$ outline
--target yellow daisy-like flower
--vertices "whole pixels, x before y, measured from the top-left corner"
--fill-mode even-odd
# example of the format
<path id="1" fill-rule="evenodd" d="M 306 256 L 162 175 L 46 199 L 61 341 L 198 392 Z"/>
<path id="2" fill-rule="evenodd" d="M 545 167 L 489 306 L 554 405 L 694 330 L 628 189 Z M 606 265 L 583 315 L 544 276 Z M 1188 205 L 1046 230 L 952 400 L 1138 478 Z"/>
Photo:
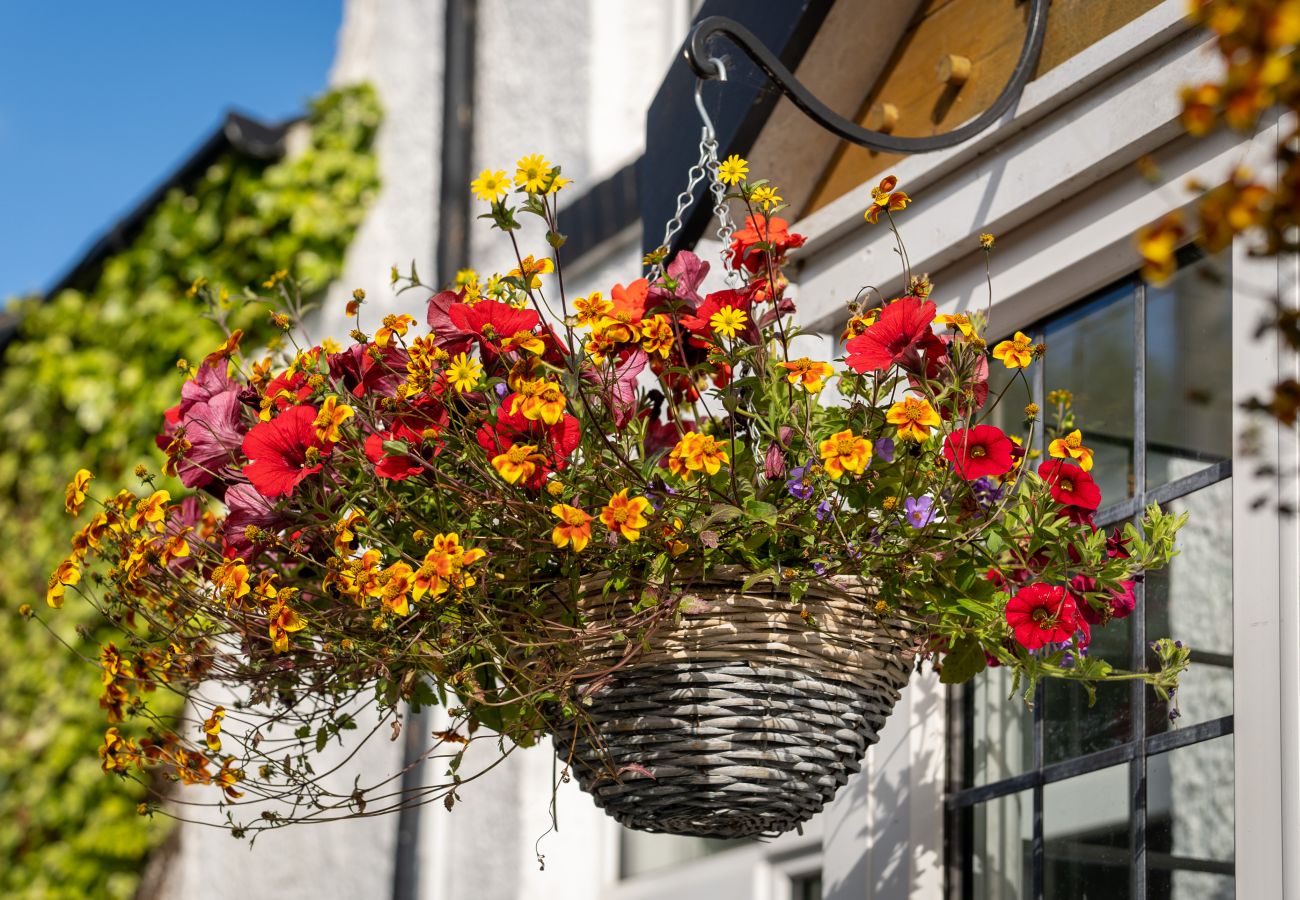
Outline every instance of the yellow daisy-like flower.
<path id="1" fill-rule="evenodd" d="M 482 373 L 483 367 L 477 359 L 469 359 L 466 352 L 462 352 L 454 358 L 446 373 L 447 382 L 459 393 L 464 393 L 473 389 L 478 383 Z"/>
<path id="2" fill-rule="evenodd" d="M 510 182 L 504 170 L 494 170 L 485 169 L 470 184 L 471 190 L 478 199 L 485 202 L 494 202 L 507 194 L 510 188 Z"/>
<path id="3" fill-rule="evenodd" d="M 515 184 L 524 188 L 526 192 L 531 193 L 545 192 L 549 186 L 552 167 L 541 154 L 534 154 L 520 159 L 517 163 L 517 169 L 515 177 Z"/>
<path id="4" fill-rule="evenodd" d="M 802 357 L 792 361 L 781 364 L 787 371 L 787 380 L 791 385 L 799 384 L 809 393 L 818 393 L 823 389 L 825 379 L 834 374 L 833 366 L 826 362 L 814 361 L 806 357 Z"/>
<path id="5" fill-rule="evenodd" d="M 73 479 L 67 486 L 65 494 L 65 509 L 68 514 L 73 515 L 79 514 L 84 506 L 86 498 L 86 490 L 89 482 L 94 477 L 89 470 L 82 468 L 76 472 Z"/>
<path id="6" fill-rule="evenodd" d="M 590 327 L 598 322 L 614 309 L 612 302 L 604 298 L 600 292 L 593 292 L 589 296 L 576 298 L 574 302 L 575 318 L 574 324 L 578 327 Z"/>
<path id="7" fill-rule="evenodd" d="M 897 426 L 899 439 L 925 440 L 932 428 L 941 425 L 941 418 L 926 399 L 909 395 L 902 400 L 893 404 L 887 412 L 886 421 Z"/>
<path id="8" fill-rule="evenodd" d="M 999 342 L 994 348 L 992 354 L 995 359 L 1001 360 L 1007 369 L 1018 368 L 1025 368 L 1032 362 L 1034 350 L 1033 340 L 1021 332 L 1017 331 L 1012 339 Z"/>
<path id="9" fill-rule="evenodd" d="M 695 432 L 686 432 L 668 456 L 668 465 L 671 472 L 686 481 L 691 480 L 697 473 L 704 472 L 711 476 L 716 475 L 729 460 L 726 444 L 710 436 Z"/>
<path id="10" fill-rule="evenodd" d="M 580 552 L 590 543 L 593 517 L 580 509 L 567 504 L 557 504 L 551 507 L 551 513 L 561 521 L 552 531 L 552 541 L 558 549 L 570 544 L 574 552 Z"/>
<path id="11" fill-rule="evenodd" d="M 824 469 L 836 481 L 846 473 L 861 474 L 872 457 L 873 449 L 871 442 L 847 429 L 833 435 L 818 445 Z"/>
<path id="12" fill-rule="evenodd" d="M 643 497 L 628 497 L 628 489 L 624 488 L 612 496 L 600 514 L 600 520 L 609 530 L 618 532 L 628 541 L 638 541 L 642 529 L 648 525 L 648 521 L 643 514 L 651 505 L 649 500 Z"/>
<path id="13" fill-rule="evenodd" d="M 1082 438 L 1081 431 L 1076 429 L 1064 437 L 1053 440 L 1049 446 L 1049 452 L 1052 457 L 1059 458 L 1069 458 L 1075 460 L 1085 472 L 1090 471 L 1093 466 L 1093 451 L 1082 445 Z"/>
<path id="14" fill-rule="evenodd" d="M 342 439 L 341 424 L 355 415 L 353 408 L 347 405 L 338 403 L 338 397 L 331 395 L 325 398 L 314 422 L 314 431 L 318 440 L 328 443 L 339 443 Z"/>
<path id="15" fill-rule="evenodd" d="M 977 336 L 974 327 L 970 319 L 966 314 L 960 313 L 954 314 L 946 314 L 938 315 L 935 319 L 933 323 L 955 328 L 962 334 L 968 338 Z"/>
<path id="16" fill-rule="evenodd" d="M 718 165 L 718 177 L 725 185 L 735 185 L 744 179 L 748 173 L 748 162 L 740 156 L 733 154 Z"/>
<path id="17" fill-rule="evenodd" d="M 493 467 L 507 483 L 514 484 L 530 478 L 543 458 L 535 445 L 514 444 L 505 452 L 495 456 L 491 461 Z"/>
<path id="18" fill-rule="evenodd" d="M 737 308 L 728 306 L 721 309 L 710 317 L 709 323 L 714 332 L 729 338 L 734 338 L 739 330 L 743 328 L 748 320 L 748 314 Z"/>
<path id="19" fill-rule="evenodd" d="M 784 199 L 777 193 L 777 188 L 769 185 L 765 185 L 754 189 L 752 196 L 752 201 L 756 204 L 762 207 L 765 211 L 769 211 L 775 206 L 779 205 Z"/>

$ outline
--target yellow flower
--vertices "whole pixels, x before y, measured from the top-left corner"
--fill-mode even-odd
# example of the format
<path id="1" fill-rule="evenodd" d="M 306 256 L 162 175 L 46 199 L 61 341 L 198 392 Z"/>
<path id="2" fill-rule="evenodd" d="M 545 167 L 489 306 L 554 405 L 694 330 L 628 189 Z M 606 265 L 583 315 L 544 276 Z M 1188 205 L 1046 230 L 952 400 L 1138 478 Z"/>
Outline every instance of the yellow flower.
<path id="1" fill-rule="evenodd" d="M 508 193 L 510 183 L 505 171 L 485 169 L 470 184 L 471 190 L 478 199 L 485 202 L 494 202 Z"/>
<path id="2" fill-rule="evenodd" d="M 337 396 L 331 395 L 325 398 L 314 422 L 314 429 L 317 439 L 323 442 L 338 443 L 343 439 L 340 429 L 343 422 L 355 415 L 354 410 L 346 404 L 339 404 Z"/>
<path id="3" fill-rule="evenodd" d="M 222 563 L 213 570 L 211 579 L 228 604 L 235 602 L 248 594 L 251 589 L 249 582 L 249 572 L 242 558 L 236 558 Z"/>
<path id="4" fill-rule="evenodd" d="M 992 354 L 995 359 L 1001 360 L 1007 369 L 1018 368 L 1025 368 L 1032 362 L 1034 349 L 1032 340 L 1021 332 L 1017 331 L 1012 339 L 999 342 L 994 348 Z"/>
<path id="5" fill-rule="evenodd" d="M 508 484 L 515 484 L 531 477 L 536 470 L 537 464 L 543 460 L 536 445 L 515 444 L 505 452 L 494 457 L 491 461 L 493 467 Z"/>
<path id="6" fill-rule="evenodd" d="M 599 321 L 607 314 L 613 310 L 612 302 L 604 298 L 600 292 L 593 292 L 587 297 L 577 297 L 573 303 L 576 314 L 574 324 L 579 327 L 590 327 Z"/>
<path id="7" fill-rule="evenodd" d="M 517 162 L 517 171 L 515 177 L 515 185 L 523 187 L 529 193 L 543 192 L 547 189 L 552 167 L 540 153 L 523 157 Z"/>
<path id="8" fill-rule="evenodd" d="M 221 748 L 220 734 L 223 720 L 225 716 L 225 708 L 219 705 L 213 709 L 213 713 L 204 722 L 202 726 L 207 747 L 213 752 L 219 752 Z"/>
<path id="9" fill-rule="evenodd" d="M 813 361 L 806 357 L 801 357 L 793 361 L 782 363 L 783 367 L 787 369 L 787 381 L 791 384 L 800 384 L 808 393 L 818 393 L 823 389 L 825 379 L 834 374 L 833 366 L 828 362 Z"/>
<path id="10" fill-rule="evenodd" d="M 618 532 L 629 541 L 636 541 L 640 535 L 640 531 L 648 525 L 648 521 L 643 514 L 651 505 L 649 500 L 643 497 L 628 498 L 628 489 L 625 488 L 612 496 L 600 514 L 601 521 L 609 530 Z"/>
<path id="11" fill-rule="evenodd" d="M 1186 230 L 1183 225 L 1181 215 L 1176 212 L 1167 215 L 1155 223 L 1139 230 L 1136 239 L 1139 252 L 1144 262 L 1141 273 L 1145 279 L 1157 284 L 1167 281 L 1177 268 L 1176 252 L 1186 238 Z"/>
<path id="12" fill-rule="evenodd" d="M 711 328 L 714 332 L 729 338 L 734 338 L 739 330 L 743 328 L 748 320 L 748 315 L 744 311 L 734 307 L 725 306 L 712 315 L 709 320 Z"/>
<path id="13" fill-rule="evenodd" d="M 833 480 L 837 480 L 847 473 L 859 474 L 863 472 L 872 457 L 873 450 L 871 442 L 847 429 L 833 435 L 819 444 L 819 448 L 823 466 Z"/>
<path id="14" fill-rule="evenodd" d="M 1081 431 L 1076 429 L 1064 437 L 1053 440 L 1049 446 L 1049 454 L 1056 458 L 1070 458 L 1077 461 L 1085 472 L 1090 471 L 1093 466 L 1093 451 L 1083 446 Z"/>
<path id="15" fill-rule="evenodd" d="M 164 490 L 154 491 L 150 496 L 137 502 L 136 509 L 129 521 L 130 527 L 134 530 L 139 531 L 146 525 L 152 525 L 156 531 L 163 531 L 163 523 L 166 513 L 166 505 L 171 499 L 168 491 Z"/>
<path id="16" fill-rule="evenodd" d="M 133 742 L 122 737 L 117 727 L 109 727 L 106 732 L 104 742 L 99 749 L 99 755 L 102 761 L 101 766 L 104 772 L 125 772 L 129 766 L 138 760 L 137 750 Z"/>
<path id="17" fill-rule="evenodd" d="M 951 327 L 956 328 L 960 333 L 969 338 L 977 336 L 975 330 L 968 316 L 962 313 L 955 314 L 945 314 L 939 315 L 935 318 L 934 323 Z"/>
<path id="18" fill-rule="evenodd" d="M 541 286 L 540 275 L 553 273 L 554 269 L 553 259 L 547 257 L 537 260 L 531 255 L 524 257 L 519 268 L 514 269 L 509 273 L 509 277 L 517 277 L 529 290 L 535 290 Z"/>
<path id="19" fill-rule="evenodd" d="M 766 185 L 755 188 L 752 194 L 752 200 L 766 211 L 770 211 L 775 206 L 781 203 L 783 199 L 777 192 L 777 188 L 769 185 Z"/>
<path id="20" fill-rule="evenodd" d="M 405 335 L 411 325 L 415 324 L 416 320 L 407 314 L 389 315 L 383 319 L 383 326 L 375 333 L 374 342 L 380 348 L 386 347 L 393 335 Z"/>
<path id="21" fill-rule="evenodd" d="M 78 583 L 82 575 L 75 559 L 68 558 L 63 561 L 48 579 L 46 601 L 51 608 L 62 608 L 65 594 L 65 588 Z"/>
<path id="22" fill-rule="evenodd" d="M 718 165 L 718 179 L 727 185 L 735 185 L 744 179 L 748 173 L 748 162 L 740 156 L 733 154 Z"/>
<path id="23" fill-rule="evenodd" d="M 872 189 L 872 203 L 864 213 L 865 220 L 872 224 L 876 223 L 881 211 L 898 211 L 904 209 L 911 202 L 911 198 L 904 192 L 894 190 L 898 183 L 896 176 L 890 175 L 883 179 L 878 186 Z"/>
<path id="24" fill-rule="evenodd" d="M 469 268 L 458 270 L 456 276 L 454 284 L 458 288 L 477 288 L 479 278 L 476 270 Z M 500 175 L 504 178 L 505 174 L 503 171 Z"/>
<path id="25" fill-rule="evenodd" d="M 668 456 L 668 465 L 671 472 L 684 480 L 689 480 L 702 471 L 711 476 L 719 472 L 722 465 L 729 462 L 729 458 L 725 443 L 717 440 L 711 436 L 695 432 L 686 432 Z"/>
<path id="26" fill-rule="evenodd" d="M 89 482 L 93 477 L 92 473 L 83 467 L 76 472 L 73 479 L 67 486 L 65 494 L 65 511 L 71 515 L 79 515 L 84 505 L 86 497 L 86 489 Z"/>
<path id="27" fill-rule="evenodd" d="M 571 544 L 573 552 L 581 552 L 590 542 L 593 517 L 578 508 L 565 504 L 557 504 L 551 507 L 551 513 L 560 520 L 560 524 L 555 527 L 552 533 L 552 541 L 558 549 Z"/>
<path id="28" fill-rule="evenodd" d="M 478 383 L 481 376 L 483 367 L 477 359 L 468 359 L 466 352 L 461 352 L 453 360 L 446 373 L 447 380 L 458 393 L 464 393 L 473 389 Z"/>
<path id="29" fill-rule="evenodd" d="M 909 395 L 902 400 L 893 404 L 886 414 L 886 422 L 898 426 L 898 435 L 900 439 L 924 440 L 929 434 L 930 429 L 941 424 L 941 419 L 939 415 L 924 398 Z"/>
<path id="30" fill-rule="evenodd" d="M 981 233 L 979 237 L 980 248 L 986 251 L 994 248 L 995 239 L 994 235 L 987 233 Z"/>
<path id="31" fill-rule="evenodd" d="M 557 383 L 541 380 L 530 380 L 519 385 L 517 395 L 512 402 L 510 413 L 521 412 L 525 418 L 531 421 L 542 421 L 549 425 L 557 425 L 561 420 L 565 412 L 566 398 Z"/>
<path id="32" fill-rule="evenodd" d="M 268 634 L 272 641 L 273 648 L 278 652 L 286 652 L 288 648 L 288 634 L 304 629 L 306 625 L 304 620 L 284 603 L 278 601 L 272 604 L 268 612 Z"/>

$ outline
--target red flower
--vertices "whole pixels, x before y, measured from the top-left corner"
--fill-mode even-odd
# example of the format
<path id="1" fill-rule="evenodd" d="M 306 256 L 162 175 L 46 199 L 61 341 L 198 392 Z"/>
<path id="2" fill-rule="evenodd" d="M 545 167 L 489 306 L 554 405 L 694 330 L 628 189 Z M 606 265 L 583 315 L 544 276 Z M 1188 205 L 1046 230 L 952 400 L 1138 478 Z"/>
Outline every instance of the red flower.
<path id="1" fill-rule="evenodd" d="M 747 216 L 744 228 L 733 234 L 730 249 L 731 263 L 736 267 L 742 266 L 751 272 L 758 272 L 766 268 L 768 248 L 773 253 L 773 265 L 779 265 L 788 250 L 800 247 L 805 243 L 805 236 L 788 232 L 788 223 L 780 217 Z M 764 247 L 756 247 L 760 244 L 768 245 Z"/>
<path id="2" fill-rule="evenodd" d="M 1028 650 L 1036 650 L 1047 644 L 1067 641 L 1080 628 L 1080 621 L 1074 601 L 1064 586 L 1035 583 L 1022 588 L 1008 601 L 1005 612 L 1006 621 L 1012 627 L 1015 640 Z"/>
<path id="3" fill-rule="evenodd" d="M 245 435 L 242 445 L 243 454 L 251 461 L 242 469 L 257 492 L 266 497 L 274 497 L 291 493 L 303 479 L 321 469 L 320 456 L 325 452 L 315 433 L 314 422 L 319 411 L 310 405 L 299 405 L 288 409 L 270 421 L 256 425 Z"/>
<path id="4" fill-rule="evenodd" d="M 395 397 L 397 387 L 405 378 L 409 353 L 393 341 L 384 348 L 378 348 L 372 343 L 352 345 L 342 352 L 328 356 L 330 374 L 347 388 L 354 397 L 360 398 L 371 393 L 386 397 Z M 372 354 L 372 350 L 380 355 L 378 361 Z"/>
<path id="5" fill-rule="evenodd" d="M 447 308 L 447 316 L 453 325 L 464 333 L 477 339 L 484 350 L 498 353 L 514 348 L 506 344 L 519 345 L 528 342 L 527 336 L 532 335 L 540 320 L 538 314 L 532 310 L 515 308 L 507 304 L 485 297 L 473 305 L 454 303 Z"/>
<path id="6" fill-rule="evenodd" d="M 945 458 L 952 462 L 956 472 L 965 479 L 972 480 L 985 476 L 999 477 L 1011 470 L 1013 463 L 1012 450 L 1014 446 L 1010 439 L 999 429 L 990 425 L 978 425 L 972 428 L 953 431 L 946 439 L 942 451 Z"/>
<path id="7" fill-rule="evenodd" d="M 615 284 L 611 290 L 611 299 L 613 307 L 613 311 L 621 321 L 636 322 L 642 319 L 645 313 L 647 300 L 649 296 L 649 282 L 644 278 L 633 281 L 625 287 L 621 284 Z"/>
<path id="8" fill-rule="evenodd" d="M 1069 510 L 1072 519 L 1089 519 L 1089 513 L 1098 509 L 1101 501 L 1101 493 L 1090 474 L 1078 466 L 1060 459 L 1052 459 L 1040 465 L 1038 473 L 1049 485 L 1053 499 L 1064 506 L 1077 508 L 1078 513 Z"/>
<path id="9" fill-rule="evenodd" d="M 375 464 L 375 474 L 382 478 L 397 481 L 404 480 L 418 473 L 422 467 L 419 461 L 409 454 L 393 455 L 383 446 L 385 441 L 398 440 L 390 430 L 382 433 L 373 433 L 367 437 L 364 446 L 365 453 L 370 462 Z"/>
<path id="10" fill-rule="evenodd" d="M 476 432 L 476 440 L 490 458 L 505 452 L 516 444 L 537 444 L 544 458 L 543 464 L 537 465 L 526 485 L 534 490 L 540 488 L 550 472 L 563 470 L 567 465 L 568 458 L 579 445 L 581 434 L 579 420 L 566 413 L 558 423 L 549 426 L 540 420 L 527 420 L 521 411 L 509 412 L 518 394 L 510 394 L 503 399 L 495 425 L 485 424 Z"/>
<path id="11" fill-rule="evenodd" d="M 876 322 L 846 344 L 846 365 L 858 372 L 878 371 L 906 361 L 920 362 L 920 354 L 933 350 L 937 346 L 942 353 L 942 344 L 931 328 L 937 309 L 933 302 L 907 295 L 885 306 Z M 916 360 L 909 360 L 909 355 L 916 356 Z"/>
<path id="12" fill-rule="evenodd" d="M 695 336 L 697 346 L 709 346 L 717 342 L 712 338 L 713 327 L 710 321 L 712 316 L 724 308 L 738 309 L 746 313 L 748 317 L 746 324 L 740 332 L 741 337 L 749 343 L 758 343 L 759 334 L 752 310 L 755 291 L 755 286 L 751 285 L 741 289 L 726 289 L 709 294 L 695 311 L 693 315 L 683 316 L 680 321 L 681 325 Z"/>

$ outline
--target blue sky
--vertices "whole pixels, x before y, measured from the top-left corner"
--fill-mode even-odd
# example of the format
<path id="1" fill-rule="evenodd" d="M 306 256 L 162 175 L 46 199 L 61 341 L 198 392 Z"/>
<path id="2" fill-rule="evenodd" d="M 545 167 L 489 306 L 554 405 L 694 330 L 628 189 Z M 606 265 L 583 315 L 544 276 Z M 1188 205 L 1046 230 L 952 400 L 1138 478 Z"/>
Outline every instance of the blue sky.
<path id="1" fill-rule="evenodd" d="M 341 16 L 342 0 L 231 0 L 210 4 L 132 0 L 128 3 L 5 3 L 0 10 L 0 305 L 10 296 L 47 287 L 85 248 L 176 166 L 216 127 L 229 107 L 273 121 L 302 112 L 305 101 L 325 87 Z"/>

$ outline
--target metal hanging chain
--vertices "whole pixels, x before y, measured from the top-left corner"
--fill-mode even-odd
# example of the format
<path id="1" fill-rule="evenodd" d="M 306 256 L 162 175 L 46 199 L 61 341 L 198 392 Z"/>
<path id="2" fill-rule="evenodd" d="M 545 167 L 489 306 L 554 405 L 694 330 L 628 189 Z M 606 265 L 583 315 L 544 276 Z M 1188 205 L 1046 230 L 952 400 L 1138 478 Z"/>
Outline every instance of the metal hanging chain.
<path id="1" fill-rule="evenodd" d="M 1016 103 L 1036 65 L 1043 44 L 1050 0 L 1032 0 L 1026 36 L 1019 58 L 1007 84 L 991 105 L 977 117 L 959 128 L 939 135 L 919 137 L 898 137 L 865 128 L 836 114 L 809 92 L 767 47 L 750 31 L 732 19 L 716 16 L 701 20 L 694 28 L 687 43 L 686 60 L 699 78 L 724 80 L 725 72 L 714 57 L 708 55 L 706 45 L 713 36 L 722 34 L 734 42 L 796 106 L 824 128 L 845 140 L 876 151 L 905 154 L 930 152 L 956 146 L 984 131 Z"/>
<path id="2" fill-rule="evenodd" d="M 671 249 L 673 237 L 684 227 L 682 217 L 693 202 L 696 188 L 708 177 L 709 191 L 713 197 L 713 211 L 718 220 L 717 235 L 721 243 L 721 256 L 728 283 L 733 283 L 738 274 L 732 264 L 729 247 L 735 226 L 730 217 L 726 199 L 727 189 L 721 180 L 716 131 L 704 105 L 701 92 L 703 80 L 697 79 L 695 90 L 695 102 L 703 123 L 698 160 L 688 171 L 687 187 L 677 196 L 675 214 L 666 224 L 662 247 Z M 716 68 L 715 79 L 726 81 L 726 71 L 722 60 L 714 58 L 708 61 Z M 667 260 L 657 263 L 654 269 L 661 276 Z"/>

